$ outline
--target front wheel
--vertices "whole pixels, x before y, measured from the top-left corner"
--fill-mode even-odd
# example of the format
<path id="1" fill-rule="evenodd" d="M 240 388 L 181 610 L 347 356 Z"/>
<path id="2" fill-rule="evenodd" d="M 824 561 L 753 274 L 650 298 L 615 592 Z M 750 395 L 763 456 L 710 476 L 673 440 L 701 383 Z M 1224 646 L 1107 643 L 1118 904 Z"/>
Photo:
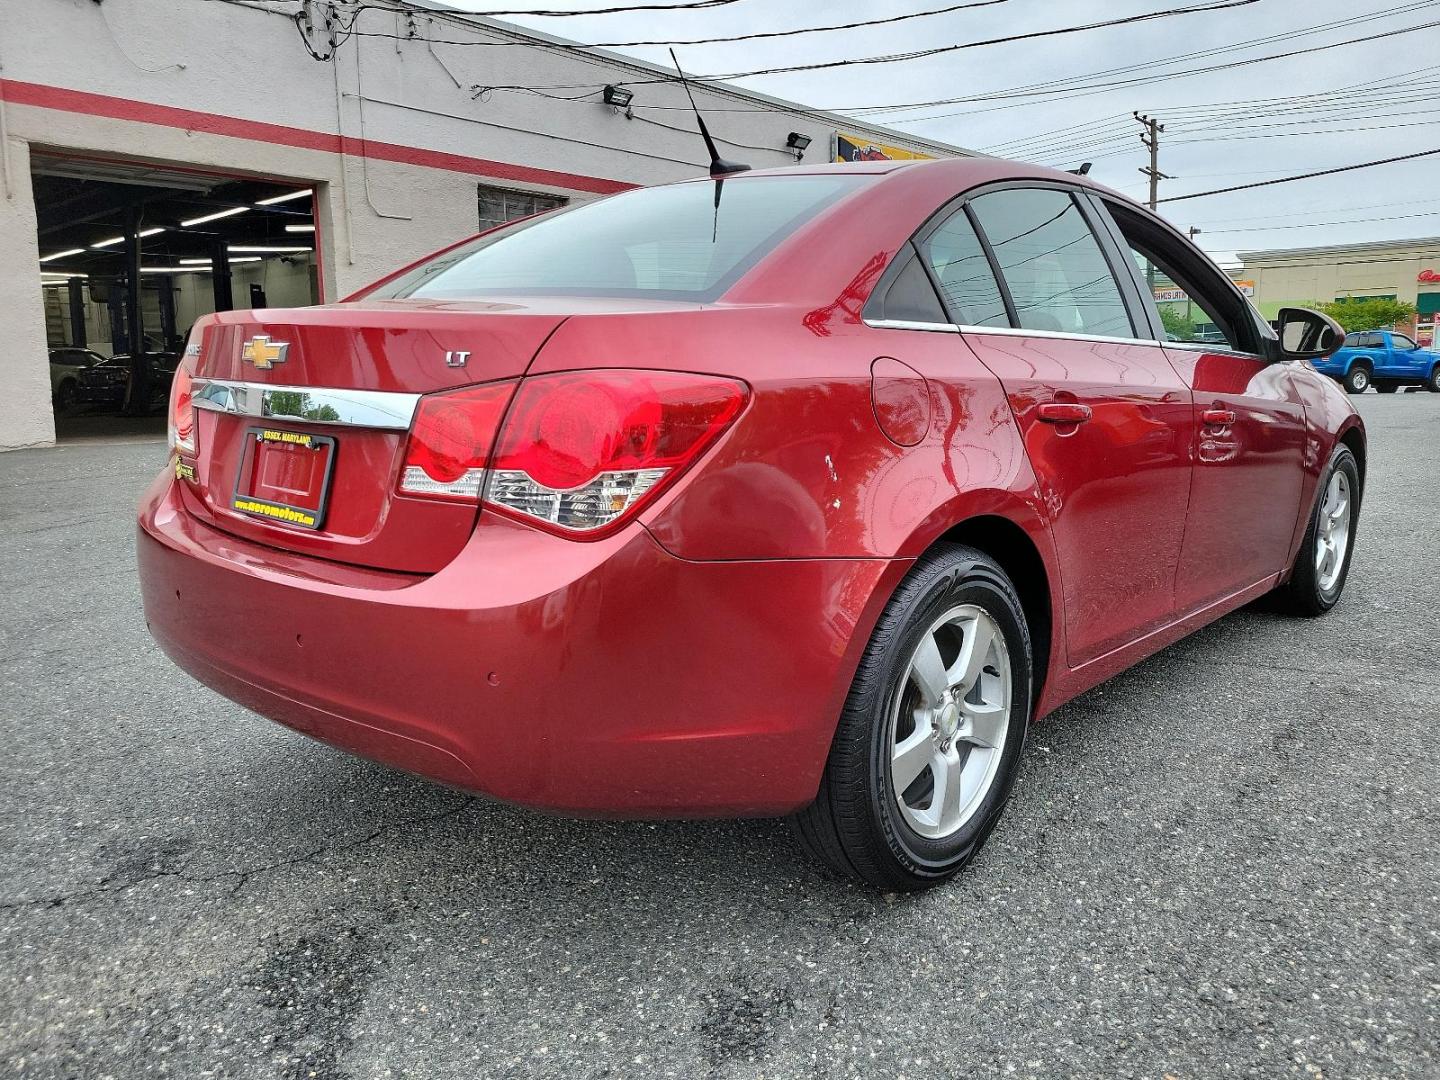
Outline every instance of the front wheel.
<path id="1" fill-rule="evenodd" d="M 1348 371 L 1342 381 L 1345 390 L 1350 394 L 1363 394 L 1370 384 L 1370 372 L 1364 367 L 1357 364 Z"/>
<path id="2" fill-rule="evenodd" d="M 1426 383 L 1426 388 L 1431 392 L 1440 393 L 1440 364 L 1431 370 L 1429 378 Z"/>
<path id="3" fill-rule="evenodd" d="M 801 844 L 812 856 L 841 873 L 882 888 L 906 892 L 933 886 L 954 875 L 976 854 L 998 821 L 1016 776 L 1032 706 L 1032 651 L 1028 627 L 1015 589 L 1003 570 L 981 551 L 958 545 L 943 545 L 917 562 L 885 609 L 868 644 L 843 710 L 816 800 L 791 820 Z"/>
<path id="4" fill-rule="evenodd" d="M 1276 590 L 1275 597 L 1281 610 L 1291 614 L 1312 617 L 1327 613 L 1338 601 L 1348 576 L 1361 498 L 1361 489 L 1358 465 L 1352 452 L 1342 444 L 1334 453 L 1328 468 L 1321 478 L 1318 497 L 1289 581 Z"/>

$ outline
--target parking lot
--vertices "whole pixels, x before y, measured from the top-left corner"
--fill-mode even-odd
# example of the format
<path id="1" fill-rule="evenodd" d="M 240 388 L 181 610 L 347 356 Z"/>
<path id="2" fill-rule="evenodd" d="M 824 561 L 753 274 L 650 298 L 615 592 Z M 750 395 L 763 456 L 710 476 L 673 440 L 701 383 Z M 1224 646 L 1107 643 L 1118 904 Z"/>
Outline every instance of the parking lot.
<path id="1" fill-rule="evenodd" d="M 27 1077 L 988 1077 L 1415 1077 L 1440 1075 L 1440 675 L 1436 669 L 1439 398 L 1368 395 L 1359 400 L 1371 431 L 1370 479 L 1350 587 L 1331 617 L 1302 623 L 1251 610 L 1235 614 L 1068 706 L 1036 730 L 1011 810 L 981 857 L 959 881 L 919 897 L 886 896 L 824 878 L 798 857 L 783 822 L 604 823 L 557 820 L 470 798 L 307 741 L 208 692 L 175 669 L 147 638 L 135 584 L 131 507 L 166 455 L 163 441 L 77 445 L 0 455 L 0 714 L 3 718 L 0 862 L 0 1061 L 6 1074 Z"/>

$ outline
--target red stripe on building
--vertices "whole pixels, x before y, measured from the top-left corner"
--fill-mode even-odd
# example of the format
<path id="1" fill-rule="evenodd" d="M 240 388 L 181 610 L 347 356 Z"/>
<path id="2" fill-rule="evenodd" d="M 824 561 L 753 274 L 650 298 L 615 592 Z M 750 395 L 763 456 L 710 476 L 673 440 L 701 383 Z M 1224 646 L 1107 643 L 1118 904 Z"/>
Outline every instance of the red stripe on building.
<path id="1" fill-rule="evenodd" d="M 214 114 L 16 80 L 0 79 L 0 97 L 16 104 L 148 124 L 336 154 L 344 154 L 480 176 L 606 194 L 627 190 L 637 185 L 604 178 L 560 172 L 420 148 Z"/>

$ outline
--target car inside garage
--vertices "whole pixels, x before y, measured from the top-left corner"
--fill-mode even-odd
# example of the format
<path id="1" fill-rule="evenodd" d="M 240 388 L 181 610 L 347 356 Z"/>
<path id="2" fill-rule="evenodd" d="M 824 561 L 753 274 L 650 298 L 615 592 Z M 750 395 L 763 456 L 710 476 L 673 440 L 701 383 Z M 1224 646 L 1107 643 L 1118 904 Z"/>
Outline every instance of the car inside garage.
<path id="1" fill-rule="evenodd" d="M 239 308 L 294 307 L 322 301 L 313 189 L 302 182 L 217 175 L 183 168 L 35 153 L 31 163 L 52 400 L 57 439 L 156 434 L 164 430 L 165 400 L 191 327 L 202 315 Z"/>

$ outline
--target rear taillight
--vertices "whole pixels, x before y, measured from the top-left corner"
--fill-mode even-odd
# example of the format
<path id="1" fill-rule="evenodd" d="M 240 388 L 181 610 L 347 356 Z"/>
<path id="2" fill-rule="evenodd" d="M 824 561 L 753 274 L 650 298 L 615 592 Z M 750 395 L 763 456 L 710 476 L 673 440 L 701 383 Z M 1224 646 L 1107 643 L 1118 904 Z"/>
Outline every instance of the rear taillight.
<path id="1" fill-rule="evenodd" d="M 516 385 L 513 380 L 420 397 L 412 425 L 399 487 L 402 493 L 451 500 L 479 502 L 489 456 L 502 418 Z"/>
<path id="2" fill-rule="evenodd" d="M 194 376 L 187 364 L 183 363 L 177 367 L 172 380 L 169 403 L 169 419 L 168 424 L 169 446 L 172 451 L 194 456 L 197 450 L 193 393 Z"/>
<path id="3" fill-rule="evenodd" d="M 623 523 L 693 463 L 735 420 L 749 395 L 746 385 L 731 379 L 682 373 L 629 370 L 596 370 L 527 378 L 520 382 L 497 440 L 495 434 L 516 383 L 500 383 L 421 398 L 413 427 L 399 489 L 406 494 L 484 502 L 566 535 L 596 537 Z"/>

